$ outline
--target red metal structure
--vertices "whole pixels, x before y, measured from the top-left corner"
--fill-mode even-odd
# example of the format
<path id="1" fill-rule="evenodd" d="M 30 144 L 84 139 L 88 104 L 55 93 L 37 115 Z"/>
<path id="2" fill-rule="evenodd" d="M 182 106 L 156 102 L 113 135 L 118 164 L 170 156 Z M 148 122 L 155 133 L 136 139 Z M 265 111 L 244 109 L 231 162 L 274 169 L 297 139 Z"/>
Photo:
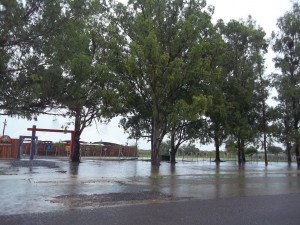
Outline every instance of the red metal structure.
<path id="1" fill-rule="evenodd" d="M 73 156 L 74 139 L 74 137 L 75 131 L 71 130 L 66 130 L 54 129 L 50 129 L 36 128 L 36 127 L 34 124 L 32 128 L 27 128 L 27 130 L 32 131 L 32 143 L 35 139 L 35 135 L 37 131 L 44 132 L 54 132 L 67 133 L 71 133 L 70 151 L 70 157 L 72 160 Z M 34 156 L 35 148 L 31 153 L 30 155 L 30 159 L 33 159 L 33 154 Z M 32 146 L 34 146 L 33 143 Z"/>

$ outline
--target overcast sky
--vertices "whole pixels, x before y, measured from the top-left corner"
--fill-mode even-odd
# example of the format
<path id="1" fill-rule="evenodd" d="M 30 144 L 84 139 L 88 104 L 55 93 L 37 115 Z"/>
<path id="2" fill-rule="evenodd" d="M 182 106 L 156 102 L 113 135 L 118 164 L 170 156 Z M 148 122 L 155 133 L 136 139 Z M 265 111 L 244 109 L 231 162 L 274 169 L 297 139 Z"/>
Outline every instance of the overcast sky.
<path id="1" fill-rule="evenodd" d="M 272 31 L 276 29 L 276 22 L 279 17 L 283 15 L 286 11 L 291 9 L 292 4 L 290 0 L 207 0 L 207 4 L 215 6 L 215 13 L 213 19 L 215 21 L 221 18 L 227 23 L 230 19 L 247 19 L 248 15 L 251 15 L 254 20 L 266 31 L 268 37 L 270 37 Z M 38 117 L 38 121 L 29 121 L 22 119 L 18 119 L 6 117 L 2 117 L 0 119 L 1 125 L 1 133 L 2 135 L 3 123 L 6 118 L 7 122 L 5 133 L 13 138 L 19 138 L 19 135 L 31 135 L 26 129 L 35 124 L 40 128 L 45 128 L 60 129 L 68 120 L 61 117 L 45 116 L 46 115 Z M 110 123 L 111 124 L 94 126 L 86 128 L 82 135 L 81 140 L 90 142 L 101 141 L 99 140 L 115 142 L 122 144 L 134 144 L 135 140 L 128 140 L 127 135 L 123 133 L 122 129 L 118 127 L 118 117 Z M 37 132 L 39 140 L 49 140 L 56 141 L 70 139 L 69 134 L 51 133 Z M 150 143 L 144 140 L 138 141 L 139 148 L 146 149 L 150 149 Z M 270 52 L 267 61 L 269 69 L 272 69 L 271 60 L 272 56 Z M 201 146 L 201 149 L 207 149 L 205 146 Z M 212 148 L 211 145 L 208 149 Z"/>

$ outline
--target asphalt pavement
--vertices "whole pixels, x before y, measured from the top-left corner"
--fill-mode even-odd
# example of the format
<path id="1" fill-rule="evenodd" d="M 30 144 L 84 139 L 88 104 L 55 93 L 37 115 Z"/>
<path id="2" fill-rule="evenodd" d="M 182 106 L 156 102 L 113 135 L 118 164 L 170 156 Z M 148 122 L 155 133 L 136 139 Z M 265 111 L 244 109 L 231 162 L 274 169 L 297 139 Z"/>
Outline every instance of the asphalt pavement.
<path id="1" fill-rule="evenodd" d="M 146 203 L 142 204 L 108 207 L 104 207 L 91 209 L 71 210 L 67 211 L 20 215 L 0 216 L 0 224 L 11 225 L 50 225 L 54 224 L 61 225 L 111 225 L 115 224 L 122 225 L 200 225 L 259 225 L 300 225 L 300 194 L 287 194 L 288 195 L 242 197 L 202 200 L 194 200 L 173 202 L 161 203 Z"/>

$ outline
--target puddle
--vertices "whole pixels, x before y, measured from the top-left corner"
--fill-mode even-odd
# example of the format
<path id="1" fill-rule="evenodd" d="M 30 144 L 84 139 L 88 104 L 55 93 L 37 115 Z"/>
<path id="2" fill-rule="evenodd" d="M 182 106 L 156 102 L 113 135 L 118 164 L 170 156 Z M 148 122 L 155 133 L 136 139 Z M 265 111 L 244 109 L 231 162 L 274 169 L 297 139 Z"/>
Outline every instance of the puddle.
<path id="1" fill-rule="evenodd" d="M 161 202 L 166 201 L 175 200 L 175 198 L 169 195 L 160 192 L 152 191 L 143 191 L 139 192 L 135 192 L 131 193 L 132 192 L 114 193 L 103 194 L 83 195 L 84 194 L 78 195 L 68 195 L 58 196 L 54 198 L 49 202 L 57 204 L 62 204 L 66 207 L 74 209 L 75 208 L 86 208 L 117 205 L 132 204 L 143 203 L 141 202 L 147 201 L 149 204 L 149 201 L 156 202 Z"/>

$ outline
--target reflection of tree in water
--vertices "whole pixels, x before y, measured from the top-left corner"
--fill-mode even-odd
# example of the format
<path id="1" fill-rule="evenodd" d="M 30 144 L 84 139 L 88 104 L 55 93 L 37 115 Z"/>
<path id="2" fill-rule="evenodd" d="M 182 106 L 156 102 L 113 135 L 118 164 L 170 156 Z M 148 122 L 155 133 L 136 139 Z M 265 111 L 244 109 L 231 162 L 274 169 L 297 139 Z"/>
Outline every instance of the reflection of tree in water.
<path id="1" fill-rule="evenodd" d="M 69 167 L 69 173 L 72 175 L 78 175 L 79 168 L 79 164 L 81 163 L 78 162 L 70 162 Z"/>
<path id="2" fill-rule="evenodd" d="M 215 169 L 215 180 L 216 178 L 215 183 L 215 197 L 218 198 L 222 197 L 221 182 L 222 182 L 220 178 L 221 174 L 220 176 L 220 162 L 216 162 Z"/>
<path id="3" fill-rule="evenodd" d="M 76 195 L 80 193 L 80 188 L 81 190 L 80 183 L 77 179 L 78 178 L 79 168 L 79 162 L 69 162 L 69 173 L 70 179 L 69 177 L 70 185 L 68 186 L 69 190 L 66 192 L 70 195 Z"/>
<path id="4" fill-rule="evenodd" d="M 174 176 L 175 174 L 176 176 L 176 168 L 175 164 L 170 164 L 170 173 L 173 178 Z"/>
<path id="5" fill-rule="evenodd" d="M 159 168 L 161 167 L 153 165 L 151 167 L 151 177 L 155 177 L 159 175 Z"/>
<path id="6" fill-rule="evenodd" d="M 240 164 L 238 168 L 239 168 L 239 176 L 237 178 L 237 185 L 238 183 L 237 191 L 238 195 L 236 196 L 246 196 L 246 181 L 245 174 L 246 168 L 246 164 Z"/>
<path id="7" fill-rule="evenodd" d="M 151 168 L 150 176 L 151 182 L 151 187 L 156 190 L 159 191 L 161 176 L 160 178 L 160 174 L 159 172 L 160 166 L 158 166 L 152 165 Z"/>
<path id="8" fill-rule="evenodd" d="M 246 180 L 245 175 L 245 167 L 243 166 L 239 166 L 238 169 L 238 173 L 234 172 L 235 173 L 231 174 L 226 173 L 226 168 L 224 172 L 223 173 L 221 165 L 223 164 L 216 164 L 214 170 L 215 175 L 214 176 L 214 182 L 212 182 L 213 186 L 214 193 L 212 193 L 214 198 L 221 198 L 225 196 L 245 196 L 246 192 L 245 187 L 246 189 L 246 183 L 245 185 Z"/>
<path id="9" fill-rule="evenodd" d="M 150 184 L 152 189 L 159 192 L 163 192 L 167 190 L 164 189 L 169 189 L 168 193 L 172 195 L 172 196 L 177 194 L 176 193 L 178 188 L 178 178 L 176 175 L 176 165 L 174 164 L 170 164 L 169 170 L 170 172 L 166 174 L 168 175 L 163 175 L 160 173 L 160 169 L 162 169 L 158 166 L 151 166 L 151 171 L 150 180 L 151 178 Z"/>
<path id="10" fill-rule="evenodd" d="M 176 176 L 176 165 L 174 164 L 170 164 L 170 194 L 172 195 L 176 195 L 176 191 L 178 187 L 177 183 L 177 179 L 178 179 Z"/>

